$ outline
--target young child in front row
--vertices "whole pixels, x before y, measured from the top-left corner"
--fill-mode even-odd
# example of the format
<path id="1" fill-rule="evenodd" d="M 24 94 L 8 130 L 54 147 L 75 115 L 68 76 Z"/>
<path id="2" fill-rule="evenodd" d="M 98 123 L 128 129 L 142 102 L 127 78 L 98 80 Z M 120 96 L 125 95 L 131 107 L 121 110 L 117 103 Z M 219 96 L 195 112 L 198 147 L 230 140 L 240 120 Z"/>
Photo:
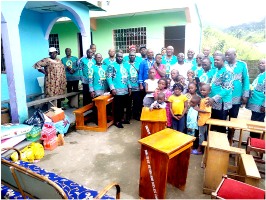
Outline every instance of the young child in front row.
<path id="1" fill-rule="evenodd" d="M 209 95 L 211 89 L 209 84 L 205 84 L 201 86 L 200 91 L 201 94 L 203 98 L 201 99 L 199 108 L 197 107 L 194 108 L 197 109 L 198 113 L 198 119 L 199 137 L 199 145 L 197 150 L 195 149 L 191 152 L 194 154 L 198 155 L 202 154 L 202 146 L 201 146 L 203 141 L 207 140 L 207 127 L 206 122 L 211 116 L 211 106 L 206 106 L 206 100 Z"/>
<path id="2" fill-rule="evenodd" d="M 183 132 L 185 127 L 185 118 L 184 116 L 187 111 L 188 104 L 187 102 L 187 98 L 186 96 L 182 94 L 183 88 L 184 90 L 183 85 L 179 84 L 181 83 L 177 83 L 173 85 L 173 87 L 174 93 L 168 99 L 168 100 L 170 103 L 170 109 L 172 116 L 172 128 L 180 132 Z"/>
<path id="3" fill-rule="evenodd" d="M 158 93 L 157 98 L 157 100 L 156 100 L 151 104 L 150 109 L 151 110 L 155 109 L 166 108 L 165 98 L 165 94 L 163 92 L 159 92 L 161 93 Z"/>
<path id="4" fill-rule="evenodd" d="M 167 102 L 168 98 L 172 95 L 172 93 L 167 87 L 167 79 L 163 78 L 161 78 L 160 80 L 159 78 L 158 85 L 158 89 L 157 87 L 154 93 L 154 100 L 157 100 L 157 97 L 160 92 L 164 93 L 165 95 L 166 107 L 167 123 L 167 127 L 171 127 L 172 123 L 172 116 L 170 112 L 170 105 L 168 101 Z"/>
<path id="5" fill-rule="evenodd" d="M 195 95 L 190 99 L 189 105 L 190 103 L 190 107 L 187 114 L 187 124 L 186 122 L 187 128 L 187 133 L 188 135 L 195 136 L 195 130 L 199 129 L 198 128 L 198 122 L 197 124 L 198 118 L 198 110 L 196 108 L 199 104 L 201 100 L 201 98 L 199 96 Z"/>
<path id="6" fill-rule="evenodd" d="M 154 101 L 154 93 L 158 85 L 158 79 L 155 78 L 155 73 L 156 73 L 154 68 L 150 68 L 148 72 L 149 76 L 149 79 L 145 80 L 145 87 L 146 95 L 143 100 L 143 106 L 146 107 L 150 107 L 150 106 Z"/>

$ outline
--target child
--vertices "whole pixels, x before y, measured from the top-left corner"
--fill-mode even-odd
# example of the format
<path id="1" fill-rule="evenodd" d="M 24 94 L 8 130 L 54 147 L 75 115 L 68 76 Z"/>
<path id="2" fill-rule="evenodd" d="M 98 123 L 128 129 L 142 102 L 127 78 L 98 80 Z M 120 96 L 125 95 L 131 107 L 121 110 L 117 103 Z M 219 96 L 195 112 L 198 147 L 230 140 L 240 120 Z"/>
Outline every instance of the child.
<path id="1" fill-rule="evenodd" d="M 165 98 L 165 94 L 163 92 L 159 92 L 161 93 L 158 93 L 157 98 L 157 100 L 156 100 L 151 104 L 150 109 L 151 110 L 155 109 L 166 108 Z"/>
<path id="2" fill-rule="evenodd" d="M 170 96 L 168 100 L 170 103 L 170 109 L 172 116 L 172 128 L 178 131 L 183 132 L 185 125 L 185 120 L 184 116 L 187 111 L 187 98 L 186 96 L 182 94 L 183 89 L 184 89 L 182 84 L 178 83 L 173 85 L 174 94 Z"/>
<path id="3" fill-rule="evenodd" d="M 171 89 L 173 85 L 178 82 L 179 71 L 176 69 L 172 69 L 171 74 L 171 80 L 172 78 L 171 83 Z"/>
<path id="4" fill-rule="evenodd" d="M 198 106 L 200 102 L 201 98 L 199 96 L 195 95 L 191 98 L 189 105 L 190 103 L 190 107 L 187 114 L 187 134 L 193 136 L 195 136 L 195 130 L 199 129 L 198 128 L 197 121 L 198 115 L 198 111 L 195 109 L 194 108 Z"/>
<path id="5" fill-rule="evenodd" d="M 158 85 L 158 89 L 157 87 L 154 93 L 154 98 L 156 101 L 158 97 L 157 97 L 160 92 L 163 92 L 165 95 L 165 101 L 169 100 L 168 99 L 172 94 L 172 93 L 167 87 L 167 80 L 165 78 L 161 78 L 160 80 L 159 78 Z M 167 127 L 171 127 L 172 123 L 172 116 L 170 110 L 170 105 L 168 101 L 166 106 L 167 122 Z"/>
<path id="6" fill-rule="evenodd" d="M 192 70 L 188 70 L 187 73 L 187 80 L 189 83 L 194 82 L 195 72 Z"/>
<path id="7" fill-rule="evenodd" d="M 177 82 L 181 84 L 183 86 L 183 90 L 182 93 L 185 94 L 187 93 L 188 87 L 188 83 L 184 77 L 185 76 L 179 75 L 178 74 L 177 81 Z"/>
<path id="8" fill-rule="evenodd" d="M 171 78 L 167 77 L 169 78 L 166 78 L 167 82 L 167 89 L 171 91 L 171 80 L 172 82 Z"/>
<path id="9" fill-rule="evenodd" d="M 211 109 L 213 109 L 209 106 L 206 106 L 206 99 L 208 98 L 210 91 L 210 86 L 209 84 L 205 84 L 201 86 L 200 91 L 201 94 L 203 98 L 201 99 L 200 103 L 200 107 L 194 107 L 194 109 L 195 109 L 199 112 L 198 117 L 199 136 L 199 145 L 197 150 L 192 150 L 192 154 L 200 155 L 201 154 L 202 154 L 201 148 L 202 150 L 202 142 L 206 140 L 207 138 L 207 127 L 206 122 L 211 116 Z"/>
<path id="10" fill-rule="evenodd" d="M 154 93 L 158 85 L 158 79 L 155 79 L 155 75 L 156 73 L 154 68 L 150 68 L 148 72 L 149 74 L 149 79 L 145 80 L 145 87 L 146 95 L 143 100 L 143 105 L 146 107 L 151 107 L 149 106 L 153 103 L 154 99 L 153 93 Z"/>
<path id="11" fill-rule="evenodd" d="M 185 95 L 188 99 L 188 106 L 192 97 L 197 95 L 196 92 L 197 88 L 195 84 L 193 83 L 189 83 L 188 86 L 188 93 L 185 94 Z"/>

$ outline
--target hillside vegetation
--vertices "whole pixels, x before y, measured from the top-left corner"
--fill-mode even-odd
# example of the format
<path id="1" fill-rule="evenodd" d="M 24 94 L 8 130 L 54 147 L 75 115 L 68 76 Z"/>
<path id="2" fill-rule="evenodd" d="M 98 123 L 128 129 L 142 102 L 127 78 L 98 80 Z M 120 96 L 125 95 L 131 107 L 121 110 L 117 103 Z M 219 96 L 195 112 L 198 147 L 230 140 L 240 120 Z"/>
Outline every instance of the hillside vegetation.
<path id="1" fill-rule="evenodd" d="M 257 23 L 245 24 L 242 25 L 231 27 L 223 31 L 209 27 L 205 28 L 203 32 L 203 38 L 202 47 L 207 46 L 211 47 L 212 51 L 219 50 L 223 52 L 232 47 L 236 49 L 237 51 L 238 58 L 244 60 L 258 60 L 266 56 L 266 54 L 261 53 L 253 44 L 256 43 L 265 42 L 265 24 L 261 22 Z"/>

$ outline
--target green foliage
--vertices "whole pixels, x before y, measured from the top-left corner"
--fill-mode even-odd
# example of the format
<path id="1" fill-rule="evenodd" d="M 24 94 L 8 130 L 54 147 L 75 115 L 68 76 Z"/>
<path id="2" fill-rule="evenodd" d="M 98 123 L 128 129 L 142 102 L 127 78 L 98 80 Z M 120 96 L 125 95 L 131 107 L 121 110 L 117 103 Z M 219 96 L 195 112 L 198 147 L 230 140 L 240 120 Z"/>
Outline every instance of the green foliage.
<path id="1" fill-rule="evenodd" d="M 253 34 L 250 31 L 248 35 L 246 31 L 245 33 L 239 29 L 239 31 L 235 31 L 232 35 L 210 27 L 208 27 L 203 30 L 203 37 L 202 46 L 209 46 L 212 50 L 212 54 L 215 50 L 219 50 L 223 52 L 224 52 L 229 48 L 234 48 L 238 51 L 237 52 L 238 59 L 245 60 L 258 60 L 266 56 L 266 54 L 261 53 L 255 46 L 254 48 L 253 42 L 262 42 L 261 39 L 261 34 Z"/>

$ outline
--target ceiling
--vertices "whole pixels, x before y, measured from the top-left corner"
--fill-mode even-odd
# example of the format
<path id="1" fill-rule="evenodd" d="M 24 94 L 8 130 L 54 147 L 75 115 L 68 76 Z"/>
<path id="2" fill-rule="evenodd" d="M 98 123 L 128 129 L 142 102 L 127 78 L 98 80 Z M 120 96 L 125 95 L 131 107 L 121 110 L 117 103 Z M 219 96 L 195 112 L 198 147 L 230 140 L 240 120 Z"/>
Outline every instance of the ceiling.
<path id="1" fill-rule="evenodd" d="M 60 3 L 55 2 L 57 1 L 28 1 L 26 5 L 25 6 L 26 9 L 42 13 L 53 12 L 58 12 L 67 10 L 64 8 L 66 7 L 61 6 Z M 74 1 L 80 3 L 88 7 L 90 9 L 88 10 L 97 11 L 103 11 L 103 9 L 92 4 L 86 1 Z"/>

